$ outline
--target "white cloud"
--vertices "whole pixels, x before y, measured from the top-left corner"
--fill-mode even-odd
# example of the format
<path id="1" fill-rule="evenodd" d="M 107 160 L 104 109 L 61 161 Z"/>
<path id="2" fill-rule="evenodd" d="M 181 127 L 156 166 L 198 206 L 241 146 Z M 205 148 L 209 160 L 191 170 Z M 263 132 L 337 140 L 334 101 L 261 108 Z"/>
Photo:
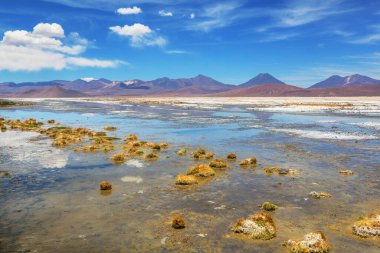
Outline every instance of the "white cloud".
<path id="1" fill-rule="evenodd" d="M 229 2 L 219 3 L 207 6 L 202 10 L 198 13 L 197 20 L 199 22 L 192 22 L 186 27 L 190 30 L 200 30 L 206 32 L 213 30 L 213 29 L 225 27 L 231 24 L 240 19 L 247 18 L 252 16 L 251 10 L 239 8 L 241 7 L 241 3 L 234 1 L 236 2 Z M 195 15 L 190 14 L 190 19 L 195 18 Z"/>
<path id="2" fill-rule="evenodd" d="M 65 60 L 63 54 L 49 51 L 45 51 L 40 49 L 22 46 L 6 45 L 2 43 L 0 45 L 0 70 L 19 71 L 25 70 L 26 71 L 37 71 L 43 69 L 50 69 L 59 70 L 65 68 Z"/>
<path id="3" fill-rule="evenodd" d="M 161 10 L 158 12 L 160 16 L 164 16 L 168 17 L 169 16 L 173 16 L 173 13 L 169 11 Z"/>
<path id="4" fill-rule="evenodd" d="M 195 13 L 191 13 L 189 16 L 190 19 L 194 19 L 196 17 Z"/>
<path id="5" fill-rule="evenodd" d="M 259 28 L 258 31 L 262 32 L 272 28 L 280 28 L 295 27 L 304 25 L 318 21 L 326 18 L 332 16 L 353 11 L 352 9 L 346 9 L 341 6 L 343 0 L 326 0 L 304 1 L 297 0 L 290 3 L 287 7 L 280 9 L 271 10 L 263 12 L 263 16 L 269 15 L 276 21 L 272 24 Z"/>
<path id="6" fill-rule="evenodd" d="M 158 46 L 162 47 L 166 45 L 167 43 L 166 39 L 160 36 L 159 36 L 152 30 L 147 26 L 139 23 L 135 23 L 137 24 L 129 25 L 124 25 L 123 27 L 119 26 L 113 26 L 109 28 L 112 31 L 121 36 L 125 36 L 129 38 L 133 47 L 154 46 Z"/>
<path id="7" fill-rule="evenodd" d="M 187 51 L 183 50 L 166 50 L 165 53 L 168 54 L 191 54 Z"/>
<path id="8" fill-rule="evenodd" d="M 38 23 L 33 29 L 33 34 L 38 35 L 40 35 L 46 37 L 56 37 L 61 38 L 65 37 L 63 28 L 62 27 L 62 26 L 56 23 L 48 24 L 50 23 Z"/>
<path id="9" fill-rule="evenodd" d="M 115 67 L 120 64 L 122 64 L 125 62 L 112 60 L 114 61 L 107 60 L 103 60 L 93 59 L 81 57 L 69 57 L 67 58 L 66 59 L 66 63 L 69 65 L 83 67 L 93 67 L 106 68 Z"/>
<path id="10" fill-rule="evenodd" d="M 63 38 L 65 37 L 63 28 L 58 24 L 55 23 L 51 24 L 44 23 L 40 23 L 34 27 L 32 32 L 24 30 L 5 31 L 1 44 L 29 47 L 51 50 L 74 55 L 82 53 L 86 48 L 87 44 L 87 40 L 79 37 L 79 34 L 75 33 L 70 34 L 70 38 L 76 44 L 71 46 L 64 45 L 62 41 L 57 38 Z"/>
<path id="11" fill-rule="evenodd" d="M 277 33 L 275 34 L 271 34 L 265 38 L 261 39 L 260 42 L 269 42 L 282 41 L 290 39 L 297 36 L 299 34 L 293 33 L 281 34 Z"/>
<path id="12" fill-rule="evenodd" d="M 136 23 L 130 26 L 126 25 L 122 27 L 120 26 L 116 26 L 110 27 L 110 31 L 111 30 L 116 33 L 123 36 L 137 37 L 141 37 L 152 32 L 152 31 L 149 27 L 139 23 Z"/>
<path id="13" fill-rule="evenodd" d="M 353 32 L 343 31 L 345 30 L 335 29 L 337 30 L 333 30 L 332 33 L 336 35 L 344 37 L 348 37 L 354 35 L 354 33 Z"/>
<path id="14" fill-rule="evenodd" d="M 369 34 L 360 38 L 357 38 L 348 42 L 356 44 L 373 44 L 379 42 L 380 42 L 380 25 L 373 25 L 369 27 L 374 30 Z"/>
<path id="15" fill-rule="evenodd" d="M 119 14 L 124 15 L 139 14 L 142 13 L 142 10 L 138 7 L 135 6 L 131 8 L 120 8 L 116 10 L 118 11 L 115 11 Z"/>
<path id="16" fill-rule="evenodd" d="M 78 55 L 86 50 L 87 46 L 87 40 L 79 37 L 78 33 L 71 33 L 68 38 L 65 37 L 63 28 L 58 24 L 54 23 L 50 24 L 44 23 L 40 23 L 35 26 L 31 32 L 24 30 L 5 31 L 3 38 L 0 42 L 0 70 L 17 71 L 38 71 L 44 69 L 49 69 L 60 70 L 72 67 L 114 67 L 122 63 L 121 61 L 106 61 L 95 59 L 90 59 L 82 57 L 75 57 L 72 55 Z M 69 45 L 64 44 L 61 39 L 66 39 L 70 40 L 75 44 Z"/>
<path id="17" fill-rule="evenodd" d="M 119 7 L 121 2 L 122 3 L 127 3 L 131 5 L 138 4 L 148 4 L 173 5 L 177 5 L 183 3 L 193 3 L 194 1 L 195 0 L 189 1 L 191 0 L 45 0 L 43 1 L 58 3 L 62 5 L 65 5 L 73 7 L 86 8 L 96 9 L 103 10 L 114 10 L 114 9 Z M 196 2 L 200 2 L 198 1 L 196 0 Z"/>

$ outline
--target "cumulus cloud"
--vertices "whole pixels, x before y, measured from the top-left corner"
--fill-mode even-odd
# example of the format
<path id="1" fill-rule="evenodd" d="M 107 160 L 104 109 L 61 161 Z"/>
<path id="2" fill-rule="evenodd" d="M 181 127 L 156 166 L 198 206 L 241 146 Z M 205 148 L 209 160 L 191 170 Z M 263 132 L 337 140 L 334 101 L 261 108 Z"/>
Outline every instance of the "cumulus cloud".
<path id="1" fill-rule="evenodd" d="M 110 30 L 120 35 L 134 37 L 141 37 L 152 32 L 152 31 L 149 27 L 139 23 L 137 23 L 130 26 L 126 25 L 122 27 L 120 26 L 116 26 L 110 27 Z"/>
<path id="2" fill-rule="evenodd" d="M 112 31 L 117 34 L 121 36 L 125 36 L 129 38 L 133 47 L 156 46 L 164 47 L 167 43 L 166 39 L 162 37 L 157 35 L 151 28 L 145 25 L 139 23 L 135 23 L 135 24 L 128 26 L 130 25 L 124 25 L 123 27 L 119 26 L 113 26 L 109 28 Z"/>
<path id="3" fill-rule="evenodd" d="M 40 23 L 35 26 L 32 31 L 21 30 L 5 31 L 3 38 L 0 42 L 0 70 L 17 71 L 38 71 L 44 69 L 49 69 L 60 70 L 71 67 L 114 67 L 122 63 L 121 61 L 106 61 L 74 56 L 80 54 L 86 50 L 88 41 L 82 38 L 76 33 L 72 33 L 66 37 L 62 26 L 56 23 L 49 24 L 47 23 Z M 70 44 L 64 43 L 64 40 L 72 42 Z"/>
<path id="4" fill-rule="evenodd" d="M 169 11 L 161 10 L 158 12 L 160 16 L 166 16 L 164 17 L 173 16 L 173 13 Z"/>
<path id="5" fill-rule="evenodd" d="M 138 7 L 135 6 L 131 8 L 120 8 L 116 10 L 118 11 L 116 11 L 118 14 L 125 15 L 139 14 L 142 13 L 142 10 Z"/>
<path id="6" fill-rule="evenodd" d="M 59 24 L 55 23 L 50 24 L 48 23 L 38 23 L 33 29 L 33 34 L 48 37 L 56 37 L 61 38 L 65 37 L 63 28 Z"/>
<path id="7" fill-rule="evenodd" d="M 190 19 L 194 19 L 196 17 L 195 13 L 191 13 L 189 16 Z"/>

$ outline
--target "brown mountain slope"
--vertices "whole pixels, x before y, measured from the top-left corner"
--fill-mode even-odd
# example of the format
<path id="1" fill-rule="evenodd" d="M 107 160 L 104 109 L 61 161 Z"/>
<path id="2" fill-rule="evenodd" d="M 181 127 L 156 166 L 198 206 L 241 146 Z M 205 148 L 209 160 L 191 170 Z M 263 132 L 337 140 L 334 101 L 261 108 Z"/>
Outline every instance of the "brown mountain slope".
<path id="1" fill-rule="evenodd" d="M 35 98 L 67 98 L 80 97 L 84 97 L 89 96 L 85 94 L 77 91 L 65 89 L 61 87 L 57 86 L 53 86 L 53 87 L 46 88 L 34 89 L 21 93 L 13 95 L 16 97 Z"/>
<path id="2" fill-rule="evenodd" d="M 209 96 L 230 97 L 296 97 L 339 97 L 362 96 L 380 96 L 380 86 L 373 85 L 357 86 L 342 87 L 328 88 L 308 88 L 308 89 L 287 85 L 268 84 L 268 85 L 255 86 L 253 87 L 238 88 L 225 92 L 218 93 L 214 94 L 208 94 Z"/>
<path id="3" fill-rule="evenodd" d="M 230 87 L 215 87 L 199 86 L 195 85 L 193 86 L 185 87 L 174 91 L 159 93 L 154 96 L 203 96 L 223 92 L 233 89 Z"/>
<path id="4" fill-rule="evenodd" d="M 286 93 L 286 96 L 303 97 L 342 97 L 365 96 L 380 96 L 380 85 L 367 85 L 363 86 L 349 86 L 345 87 L 325 88 L 311 88 L 295 91 L 290 91 Z"/>
<path id="5" fill-rule="evenodd" d="M 210 96 L 227 97 L 268 97 L 285 96 L 289 92 L 294 92 L 299 91 L 304 89 L 294 86 L 282 84 L 263 84 L 263 85 L 247 87 L 238 87 L 232 90 L 227 91 L 213 94 L 209 94 Z"/>

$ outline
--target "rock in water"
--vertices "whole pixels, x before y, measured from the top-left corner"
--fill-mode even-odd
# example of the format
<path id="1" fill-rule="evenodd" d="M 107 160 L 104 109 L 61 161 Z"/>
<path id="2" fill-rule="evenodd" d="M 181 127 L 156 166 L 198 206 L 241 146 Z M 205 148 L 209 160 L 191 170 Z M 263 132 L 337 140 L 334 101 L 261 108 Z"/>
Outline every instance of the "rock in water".
<path id="1" fill-rule="evenodd" d="M 339 173 L 343 175 L 353 175 L 354 174 L 353 171 L 349 170 L 340 170 Z"/>
<path id="2" fill-rule="evenodd" d="M 257 164 L 257 160 L 256 157 L 253 157 L 245 159 L 240 162 L 240 166 L 253 166 Z"/>
<path id="3" fill-rule="evenodd" d="M 353 228 L 353 233 L 359 236 L 367 238 L 367 237 L 371 237 L 380 236 L 380 214 L 371 214 L 366 217 L 365 217 L 354 223 Z"/>
<path id="4" fill-rule="evenodd" d="M 227 159 L 230 160 L 236 160 L 237 159 L 237 155 L 234 153 L 230 153 L 227 155 Z"/>
<path id="5" fill-rule="evenodd" d="M 205 164 L 199 164 L 201 165 L 197 165 L 189 169 L 188 168 L 187 174 L 190 175 L 194 175 L 198 177 L 207 177 L 214 176 L 215 174 L 215 172 L 209 165 Z"/>
<path id="6" fill-rule="evenodd" d="M 319 192 L 313 191 L 309 193 L 309 195 L 317 199 L 326 198 L 331 198 L 332 196 L 331 194 L 324 192 Z"/>
<path id="7" fill-rule="evenodd" d="M 175 184 L 180 185 L 191 185 L 196 184 L 198 183 L 197 178 L 193 175 L 188 175 L 180 174 L 176 176 L 176 179 Z"/>
<path id="8" fill-rule="evenodd" d="M 181 229 L 185 228 L 185 222 L 181 216 L 177 215 L 173 217 L 172 222 L 172 227 L 176 229 Z"/>
<path id="9" fill-rule="evenodd" d="M 232 231 L 236 233 L 242 233 L 247 235 L 253 239 L 268 240 L 274 238 L 276 235 L 276 231 L 274 223 L 270 214 L 263 212 L 259 212 L 247 218 L 242 218 L 238 220 L 236 224 L 232 227 Z"/>
<path id="10" fill-rule="evenodd" d="M 319 232 L 314 232 L 306 234 L 301 241 L 288 240 L 288 241 L 283 244 L 286 247 L 293 253 L 325 253 L 329 252 L 329 246 L 326 239 L 325 235 L 321 232 L 317 231 Z"/>
<path id="11" fill-rule="evenodd" d="M 270 202 L 265 202 L 261 205 L 261 209 L 267 211 L 275 211 L 277 208 L 277 206 Z"/>
<path id="12" fill-rule="evenodd" d="M 228 167 L 226 162 L 220 159 L 217 158 L 215 159 L 209 163 L 209 166 L 213 168 L 220 169 L 226 169 Z"/>
<path id="13" fill-rule="evenodd" d="M 104 181 L 100 183 L 100 190 L 104 191 L 107 190 L 112 190 L 112 185 L 108 182 Z"/>

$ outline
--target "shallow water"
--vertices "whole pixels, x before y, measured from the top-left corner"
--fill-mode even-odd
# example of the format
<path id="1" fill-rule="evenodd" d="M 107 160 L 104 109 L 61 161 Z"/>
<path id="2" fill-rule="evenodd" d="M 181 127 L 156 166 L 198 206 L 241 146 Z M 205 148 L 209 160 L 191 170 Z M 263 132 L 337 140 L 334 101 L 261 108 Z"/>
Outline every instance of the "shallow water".
<path id="1" fill-rule="evenodd" d="M 320 111 L 314 112 L 284 111 L 254 109 L 249 105 L 158 104 L 119 102 L 96 103 L 88 101 L 39 100 L 33 107 L 27 107 L 0 109 L 0 117 L 16 119 L 34 118 L 44 121 L 52 119 L 69 126 L 80 126 L 100 131 L 105 125 L 117 126 L 118 130 L 110 134 L 123 138 L 126 134 L 135 133 L 143 140 L 170 143 L 169 149 L 160 152 L 161 158 L 155 162 L 133 159 L 120 166 L 114 165 L 108 161 L 110 154 L 86 154 L 51 147 L 51 140 L 34 133 L 10 131 L 0 134 L 0 170 L 11 171 L 11 177 L 1 177 L 0 240 L 0 252 L 163 252 L 174 251 L 197 252 L 287 252 L 281 245 L 286 239 L 300 239 L 306 233 L 318 230 L 325 232 L 333 252 L 379 252 L 379 239 L 361 239 L 351 234 L 351 225 L 361 216 L 380 210 L 380 132 L 377 127 L 380 123 L 380 116 L 354 112 L 346 113 Z M 229 169 L 194 187 L 176 187 L 173 182 L 176 175 L 184 172 L 195 163 L 192 158 L 176 156 L 175 151 L 185 146 L 191 150 L 202 147 L 224 158 L 229 152 L 236 152 L 239 159 L 256 156 L 259 162 L 256 168 L 246 169 L 240 168 L 237 163 L 229 163 Z M 237 219 L 257 212 L 264 201 L 271 201 L 280 207 L 273 215 L 277 230 L 277 237 L 269 241 L 262 242 L 242 240 L 231 233 L 229 229 Z M 272 166 L 298 169 L 301 173 L 294 177 L 264 174 L 262 168 Z M 186 229 L 178 231 L 171 228 L 170 220 L 174 213 L 182 214 L 187 224 Z M 99 181 L 110 181 L 113 186 L 112 194 L 103 194 L 98 191 Z M 324 191 L 332 194 L 333 198 L 316 200 L 309 197 L 310 191 Z M 341 168 L 355 171 L 353 176 L 342 176 L 338 172 Z"/>

